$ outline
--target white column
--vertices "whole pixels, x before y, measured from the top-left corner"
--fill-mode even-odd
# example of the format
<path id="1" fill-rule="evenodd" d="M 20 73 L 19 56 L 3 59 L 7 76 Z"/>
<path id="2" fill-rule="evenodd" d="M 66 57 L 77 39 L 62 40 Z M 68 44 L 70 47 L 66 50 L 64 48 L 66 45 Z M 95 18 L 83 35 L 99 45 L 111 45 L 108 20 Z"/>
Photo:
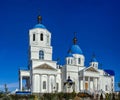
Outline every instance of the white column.
<path id="1" fill-rule="evenodd" d="M 97 77 L 97 90 L 99 90 L 99 81 Z"/>
<path id="2" fill-rule="evenodd" d="M 90 92 L 90 77 L 88 77 L 88 89 Z"/>
<path id="3" fill-rule="evenodd" d="M 20 91 L 22 91 L 22 76 L 20 76 Z"/>
<path id="4" fill-rule="evenodd" d="M 81 79 L 80 81 L 80 76 L 78 76 L 79 78 L 79 93 L 81 89 L 80 90 L 80 85 Z"/>
<path id="5" fill-rule="evenodd" d="M 93 89 L 95 92 L 95 80 L 93 76 Z"/>
<path id="6" fill-rule="evenodd" d="M 94 77 L 93 80 L 94 86 L 94 90 L 97 90 L 97 78 Z"/>
<path id="7" fill-rule="evenodd" d="M 55 84 L 54 82 L 55 86 L 55 92 L 57 88 L 56 81 L 56 79 L 57 75 L 54 75 L 54 77 L 55 81 L 54 79 Z"/>
<path id="8" fill-rule="evenodd" d="M 47 90 L 49 94 L 50 90 L 49 92 L 50 89 L 49 88 L 50 83 L 49 85 L 49 80 L 50 76 L 48 74 L 47 76 L 47 84 L 48 82 L 47 87 L 48 87 Z"/>
<path id="9" fill-rule="evenodd" d="M 95 87 L 97 91 L 97 84 L 98 86 L 97 78 L 95 78 Z"/>
<path id="10" fill-rule="evenodd" d="M 39 73 L 40 81 L 40 94 L 42 91 L 42 85 L 41 87 L 42 79 L 40 74 Z"/>
<path id="11" fill-rule="evenodd" d="M 83 75 L 83 90 L 85 90 L 85 77 Z"/>
<path id="12" fill-rule="evenodd" d="M 32 92 L 36 91 L 35 90 L 35 74 L 32 74 Z"/>

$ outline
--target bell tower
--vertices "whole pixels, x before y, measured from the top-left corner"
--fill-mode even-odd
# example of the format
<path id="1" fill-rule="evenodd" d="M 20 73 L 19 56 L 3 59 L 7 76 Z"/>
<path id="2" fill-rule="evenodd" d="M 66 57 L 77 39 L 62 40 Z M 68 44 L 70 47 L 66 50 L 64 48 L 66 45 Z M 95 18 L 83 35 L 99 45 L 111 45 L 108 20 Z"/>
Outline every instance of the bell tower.
<path id="1" fill-rule="evenodd" d="M 42 17 L 40 16 L 38 16 L 38 24 L 35 25 L 34 28 L 29 30 L 29 60 L 52 60 L 52 53 L 51 38 L 51 34 L 42 23 Z"/>

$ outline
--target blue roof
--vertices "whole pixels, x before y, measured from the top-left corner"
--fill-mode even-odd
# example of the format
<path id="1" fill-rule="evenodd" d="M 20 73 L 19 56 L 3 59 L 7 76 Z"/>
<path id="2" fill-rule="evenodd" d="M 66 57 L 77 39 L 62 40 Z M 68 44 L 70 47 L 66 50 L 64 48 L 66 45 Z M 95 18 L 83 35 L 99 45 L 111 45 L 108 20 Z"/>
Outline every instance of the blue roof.
<path id="1" fill-rule="evenodd" d="M 73 57 L 71 50 L 69 49 L 67 57 Z"/>
<path id="2" fill-rule="evenodd" d="M 94 56 L 91 60 L 91 62 L 97 62 L 96 58 Z"/>
<path id="3" fill-rule="evenodd" d="M 113 76 L 115 75 L 115 72 L 112 70 L 104 70 L 105 72 Z"/>
<path id="4" fill-rule="evenodd" d="M 36 28 L 41 28 L 46 29 L 46 27 L 42 24 L 37 24 L 33 27 Z"/>
<path id="5" fill-rule="evenodd" d="M 82 50 L 81 49 L 78 45 L 74 44 L 73 46 L 72 44 L 71 50 L 72 54 L 82 54 Z"/>
<path id="6" fill-rule="evenodd" d="M 30 95 L 32 93 L 29 91 L 17 91 L 16 94 L 19 95 Z"/>

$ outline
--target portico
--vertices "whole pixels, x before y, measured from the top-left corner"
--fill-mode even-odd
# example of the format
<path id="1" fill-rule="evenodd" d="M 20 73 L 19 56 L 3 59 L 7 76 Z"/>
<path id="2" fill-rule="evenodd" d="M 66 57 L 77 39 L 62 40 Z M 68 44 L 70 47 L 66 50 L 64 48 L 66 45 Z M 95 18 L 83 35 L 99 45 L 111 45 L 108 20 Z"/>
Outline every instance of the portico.
<path id="1" fill-rule="evenodd" d="M 32 91 L 33 89 L 34 93 L 39 93 L 37 92 L 44 93 L 49 93 L 57 91 L 56 90 L 56 75 L 52 74 L 34 74 L 33 77 L 33 84 Z M 35 87 L 38 86 L 37 88 Z"/>
<path id="2" fill-rule="evenodd" d="M 82 74 L 79 75 L 79 79 L 80 83 L 79 81 L 80 85 L 79 83 L 80 91 L 87 91 L 92 92 L 100 90 L 99 89 L 99 84 L 98 86 L 99 81 L 98 83 L 99 79 L 99 73 L 95 68 L 91 67 L 85 69 L 79 72 Z"/>
<path id="3" fill-rule="evenodd" d="M 32 87 L 33 85 L 32 90 L 34 93 L 40 93 L 38 92 L 43 93 L 48 93 L 55 92 L 57 88 L 56 85 L 56 78 L 57 76 L 56 69 L 51 66 L 47 64 L 42 64 L 42 65 L 35 67 L 32 72 L 33 72 L 32 83 Z M 39 87 L 36 87 L 37 86 Z"/>

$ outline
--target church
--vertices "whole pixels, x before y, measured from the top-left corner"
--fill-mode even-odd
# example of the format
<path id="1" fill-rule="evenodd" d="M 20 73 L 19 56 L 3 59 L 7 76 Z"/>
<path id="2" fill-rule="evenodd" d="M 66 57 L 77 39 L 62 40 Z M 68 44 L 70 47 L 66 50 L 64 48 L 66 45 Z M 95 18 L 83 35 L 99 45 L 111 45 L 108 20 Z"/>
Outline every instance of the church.
<path id="1" fill-rule="evenodd" d="M 114 91 L 114 75 L 115 77 L 114 71 L 110 70 L 107 70 L 99 69 L 99 63 L 94 55 L 93 56 L 88 67 L 85 66 L 85 57 L 81 49 L 77 43 L 77 38 L 75 35 L 73 38 L 73 44 L 69 50 L 66 58 L 65 59 L 66 61 L 64 65 L 58 65 L 57 61 L 53 61 L 52 58 L 53 52 L 53 48 L 51 44 L 51 32 L 41 23 L 42 17 L 38 15 L 38 22 L 33 28 L 29 30 L 29 47 L 28 56 L 29 54 L 28 61 L 28 70 L 19 69 L 19 91 L 29 91 L 32 93 L 46 93 L 65 92 L 73 92 L 73 91 L 77 93 L 80 92 L 99 93 L 103 92 L 108 93 L 110 93 Z"/>

